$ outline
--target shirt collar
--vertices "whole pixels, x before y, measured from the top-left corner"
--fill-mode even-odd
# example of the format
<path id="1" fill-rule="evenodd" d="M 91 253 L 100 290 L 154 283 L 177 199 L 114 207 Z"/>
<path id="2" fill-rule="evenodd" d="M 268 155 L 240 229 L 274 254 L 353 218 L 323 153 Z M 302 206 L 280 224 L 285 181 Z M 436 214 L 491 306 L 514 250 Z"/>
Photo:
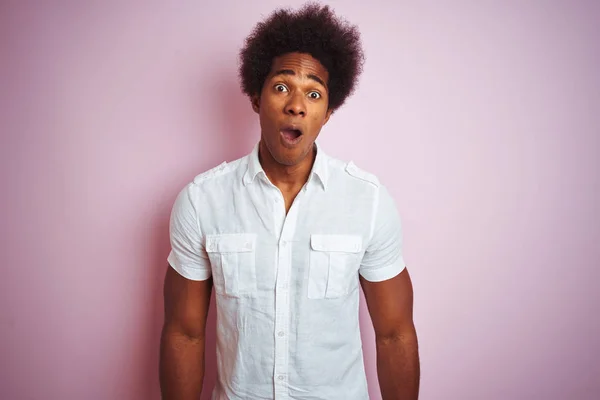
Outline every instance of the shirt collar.
<path id="1" fill-rule="evenodd" d="M 324 152 L 319 144 L 316 141 L 315 144 L 317 151 L 314 164 L 308 179 L 309 183 L 314 176 L 317 176 L 324 190 L 326 189 L 329 175 L 328 164 L 328 157 Z M 247 185 L 253 182 L 256 176 L 261 173 L 266 177 L 266 175 L 260 163 L 258 155 L 260 141 L 254 147 L 248 158 L 248 167 L 246 173 L 244 174 L 243 181 L 244 185 Z"/>

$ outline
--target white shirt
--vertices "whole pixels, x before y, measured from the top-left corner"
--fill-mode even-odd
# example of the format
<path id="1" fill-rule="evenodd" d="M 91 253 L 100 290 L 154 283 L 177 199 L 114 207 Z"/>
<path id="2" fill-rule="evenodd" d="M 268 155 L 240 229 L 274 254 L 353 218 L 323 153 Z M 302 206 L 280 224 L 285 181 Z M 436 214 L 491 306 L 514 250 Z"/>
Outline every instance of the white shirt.
<path id="1" fill-rule="evenodd" d="M 213 277 L 217 311 L 217 359 L 218 377 L 212 399 L 307 399 L 345 400 L 368 399 L 359 326 L 359 274 L 369 281 L 383 281 L 398 275 L 405 267 L 402 254 L 400 220 L 392 199 L 376 177 L 357 168 L 352 162 L 345 163 L 327 156 L 319 146 L 311 174 L 286 215 L 283 196 L 277 187 L 270 182 L 260 164 L 257 144 L 252 153 L 231 163 L 225 163 L 198 176 L 181 191 L 173 207 L 170 224 L 171 252 L 167 260 L 177 272 L 190 280 L 204 280 Z"/>

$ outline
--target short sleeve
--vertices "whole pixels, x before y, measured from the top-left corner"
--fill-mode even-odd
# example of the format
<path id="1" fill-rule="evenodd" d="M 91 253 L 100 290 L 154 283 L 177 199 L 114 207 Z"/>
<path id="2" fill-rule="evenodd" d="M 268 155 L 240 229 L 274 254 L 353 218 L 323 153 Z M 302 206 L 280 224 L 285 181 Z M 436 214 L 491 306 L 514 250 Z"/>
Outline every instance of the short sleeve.
<path id="1" fill-rule="evenodd" d="M 369 281 L 378 282 L 393 278 L 401 272 L 405 267 L 402 249 L 402 230 L 400 218 L 393 200 L 385 187 L 381 184 L 375 200 L 375 209 L 371 237 L 362 260 L 359 272 L 362 277 Z"/>
<path id="2" fill-rule="evenodd" d="M 197 216 L 197 211 L 193 199 L 195 185 L 191 182 L 181 191 L 176 199 L 171 213 L 169 229 L 170 236 L 171 250 L 168 259 L 169 264 L 181 275 L 188 279 L 198 281 L 209 279 L 212 274 L 209 260 L 204 247 Z"/>

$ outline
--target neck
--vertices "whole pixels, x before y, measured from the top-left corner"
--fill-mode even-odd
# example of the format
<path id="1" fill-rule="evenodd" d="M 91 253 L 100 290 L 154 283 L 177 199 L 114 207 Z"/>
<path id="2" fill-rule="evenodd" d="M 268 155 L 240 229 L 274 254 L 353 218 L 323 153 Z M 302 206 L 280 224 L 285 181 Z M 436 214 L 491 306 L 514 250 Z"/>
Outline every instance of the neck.
<path id="1" fill-rule="evenodd" d="M 313 166 L 316 156 L 316 149 L 313 144 L 313 147 L 302 161 L 295 165 L 289 166 L 278 163 L 273 157 L 263 141 L 261 140 L 259 147 L 259 161 L 269 180 L 277 187 L 283 191 L 293 190 L 304 185 L 307 181 Z"/>

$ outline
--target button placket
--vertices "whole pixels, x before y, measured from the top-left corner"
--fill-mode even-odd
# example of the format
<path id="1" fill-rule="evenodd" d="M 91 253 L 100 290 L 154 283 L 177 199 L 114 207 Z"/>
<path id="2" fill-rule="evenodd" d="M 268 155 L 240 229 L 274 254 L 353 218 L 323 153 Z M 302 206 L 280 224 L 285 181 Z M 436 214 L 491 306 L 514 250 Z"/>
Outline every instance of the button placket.
<path id="1" fill-rule="evenodd" d="M 288 213 L 284 218 L 278 247 L 276 288 L 275 293 L 275 333 L 275 361 L 274 376 L 276 384 L 275 387 L 275 400 L 288 399 L 289 395 L 287 387 L 287 377 L 288 371 L 289 349 L 288 332 L 290 313 L 289 282 L 291 278 L 292 268 L 292 244 L 291 239 L 293 238 L 298 214 L 298 205 L 301 195 L 299 193 Z"/>
<path id="2" fill-rule="evenodd" d="M 275 374 L 278 382 L 275 399 L 288 399 L 288 394 L 285 386 L 286 381 L 288 357 L 288 343 L 285 331 L 289 322 L 289 301 L 288 282 L 290 278 L 291 260 L 291 254 L 289 246 L 283 246 L 283 240 L 279 246 L 278 269 L 276 288 L 275 311 L 275 330 L 277 332 L 275 343 Z M 285 225 L 287 225 L 287 220 L 284 224 L 284 233 L 286 230 Z"/>

